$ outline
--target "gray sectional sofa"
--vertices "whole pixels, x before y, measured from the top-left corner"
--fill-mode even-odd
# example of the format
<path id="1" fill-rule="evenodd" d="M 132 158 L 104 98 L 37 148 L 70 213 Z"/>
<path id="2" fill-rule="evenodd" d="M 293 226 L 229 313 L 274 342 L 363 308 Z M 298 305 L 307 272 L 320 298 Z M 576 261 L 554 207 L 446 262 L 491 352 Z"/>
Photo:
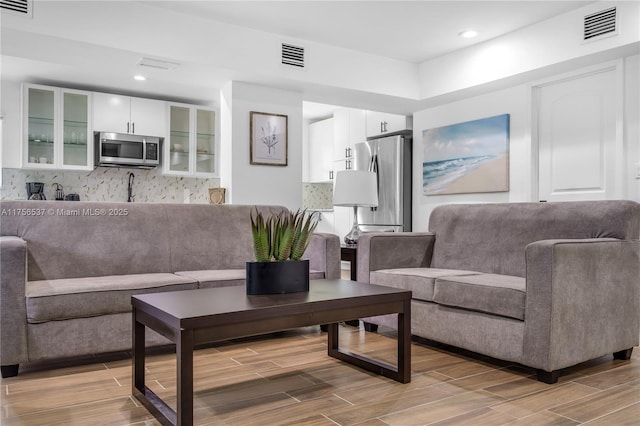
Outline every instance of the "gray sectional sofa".
<path id="1" fill-rule="evenodd" d="M 429 233 L 374 233 L 361 236 L 358 243 L 357 276 L 358 281 L 412 290 L 412 334 L 500 359 L 516 362 L 537 369 L 538 380 L 550 383 L 558 381 L 559 370 L 607 354 L 623 359 L 629 359 L 633 347 L 638 345 L 640 316 L 640 204 L 629 201 L 595 201 L 589 202 L 484 204 L 440 206 L 434 209 L 429 219 Z M 377 317 L 364 320 L 374 328 L 382 324 L 394 327 L 390 318 Z"/>
<path id="2" fill-rule="evenodd" d="M 245 284 L 245 262 L 254 260 L 250 218 L 251 206 L 218 205 L 157 204 L 36 201 L 5 201 L 0 203 L 0 363 L 3 377 L 16 375 L 21 363 L 131 349 L 131 310 L 130 298 L 133 294 Z M 305 255 L 310 261 L 310 278 L 340 278 L 340 243 L 337 235 L 315 233 Z M 163 336 L 148 332 L 148 345 L 168 344 Z M 260 206 L 262 211 L 279 210 L 283 207 Z"/>

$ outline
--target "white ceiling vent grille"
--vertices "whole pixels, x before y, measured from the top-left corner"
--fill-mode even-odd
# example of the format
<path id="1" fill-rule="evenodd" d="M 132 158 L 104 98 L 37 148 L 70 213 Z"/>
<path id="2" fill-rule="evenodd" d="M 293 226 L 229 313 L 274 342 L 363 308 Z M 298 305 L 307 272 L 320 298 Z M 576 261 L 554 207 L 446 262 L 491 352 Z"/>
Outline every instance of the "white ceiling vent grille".
<path id="1" fill-rule="evenodd" d="M 5 10 L 13 14 L 31 17 L 32 15 L 32 0 L 0 0 L 0 9 Z"/>
<path id="2" fill-rule="evenodd" d="M 177 63 L 167 61 L 143 57 L 138 61 L 137 65 L 147 67 L 166 70 L 169 70 L 177 68 L 180 65 Z"/>
<path id="3" fill-rule="evenodd" d="M 586 41 L 607 35 L 609 36 L 617 34 L 617 19 L 616 6 L 605 10 L 585 16 L 584 21 L 584 40 Z"/>
<path id="4" fill-rule="evenodd" d="M 282 49 L 281 64 L 301 68 L 305 68 L 305 49 L 302 47 L 292 45 L 284 43 L 282 43 Z"/>

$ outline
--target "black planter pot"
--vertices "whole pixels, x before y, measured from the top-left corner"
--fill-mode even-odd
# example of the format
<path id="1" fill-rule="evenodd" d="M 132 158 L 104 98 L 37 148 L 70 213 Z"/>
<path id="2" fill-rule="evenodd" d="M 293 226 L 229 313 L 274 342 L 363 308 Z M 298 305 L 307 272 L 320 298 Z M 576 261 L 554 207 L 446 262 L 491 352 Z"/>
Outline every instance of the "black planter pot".
<path id="1" fill-rule="evenodd" d="M 246 294 L 251 295 L 278 294 L 302 292 L 309 291 L 309 260 L 290 260 L 288 261 L 264 262 L 246 262 Z"/>

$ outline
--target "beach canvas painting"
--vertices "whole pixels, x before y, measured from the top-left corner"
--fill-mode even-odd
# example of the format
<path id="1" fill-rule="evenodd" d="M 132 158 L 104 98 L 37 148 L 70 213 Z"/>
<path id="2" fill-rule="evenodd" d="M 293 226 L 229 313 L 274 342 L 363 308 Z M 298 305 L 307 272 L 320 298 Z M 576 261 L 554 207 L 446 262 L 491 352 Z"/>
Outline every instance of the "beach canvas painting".
<path id="1" fill-rule="evenodd" d="M 506 114 L 423 131 L 423 195 L 436 195 L 470 193 L 503 192 L 509 190 L 509 115 Z"/>

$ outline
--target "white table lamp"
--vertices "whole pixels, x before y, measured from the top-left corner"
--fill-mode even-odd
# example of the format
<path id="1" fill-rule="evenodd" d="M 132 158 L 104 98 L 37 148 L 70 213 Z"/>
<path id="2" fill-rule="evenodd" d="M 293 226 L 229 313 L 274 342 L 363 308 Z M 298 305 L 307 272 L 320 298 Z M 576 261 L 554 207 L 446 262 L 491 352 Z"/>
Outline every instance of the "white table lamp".
<path id="1" fill-rule="evenodd" d="M 350 170 L 340 171 L 336 174 L 333 198 L 333 204 L 336 206 L 344 206 L 353 207 L 354 217 L 354 222 L 351 231 L 344 237 L 344 241 L 348 244 L 356 244 L 357 240 L 361 233 L 358 222 L 357 215 L 357 207 L 377 207 L 378 201 L 377 177 L 376 172 Z"/>

